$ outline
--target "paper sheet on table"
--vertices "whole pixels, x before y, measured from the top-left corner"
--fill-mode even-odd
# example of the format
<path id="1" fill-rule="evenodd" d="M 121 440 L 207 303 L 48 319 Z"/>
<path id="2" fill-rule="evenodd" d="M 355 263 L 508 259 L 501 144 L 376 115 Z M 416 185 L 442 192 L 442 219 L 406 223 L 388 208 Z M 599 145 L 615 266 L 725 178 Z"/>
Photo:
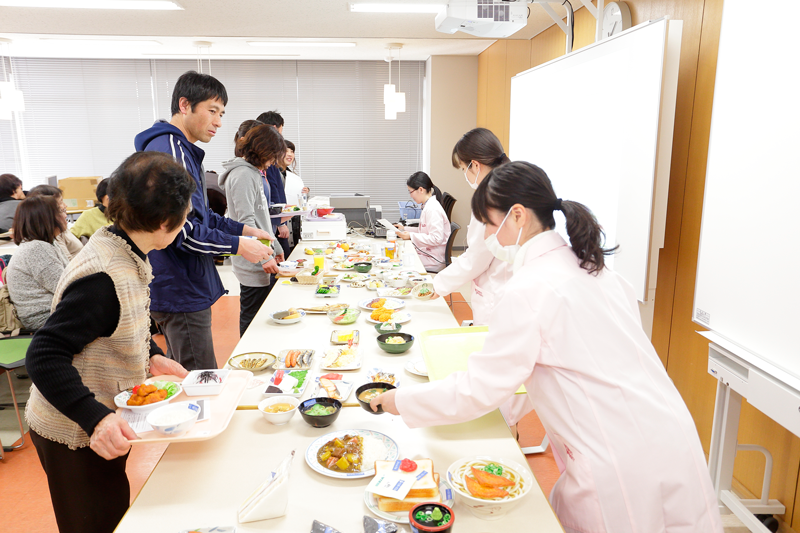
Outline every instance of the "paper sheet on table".
<path id="1" fill-rule="evenodd" d="M 242 505 L 238 511 L 238 523 L 246 523 L 280 517 L 285 515 L 288 504 L 288 484 L 291 464 L 295 454 L 294 449 L 280 464 L 275 472 L 271 472 L 271 477 L 260 486 L 256 490 Z"/>
<path id="2" fill-rule="evenodd" d="M 302 202 L 299 197 L 304 187 L 304 183 L 300 177 L 288 170 L 286 174 L 285 189 L 286 200 L 288 204 L 301 206 Z"/>

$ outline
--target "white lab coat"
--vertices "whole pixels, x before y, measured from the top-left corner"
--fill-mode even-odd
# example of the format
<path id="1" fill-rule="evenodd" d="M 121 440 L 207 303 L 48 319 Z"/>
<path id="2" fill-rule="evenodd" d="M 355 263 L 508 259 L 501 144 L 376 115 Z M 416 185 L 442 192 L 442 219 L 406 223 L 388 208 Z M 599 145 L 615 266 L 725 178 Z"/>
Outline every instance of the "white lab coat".
<path id="1" fill-rule="evenodd" d="M 693 420 L 641 327 L 637 303 L 631 285 L 609 269 L 595 276 L 580 268 L 576 256 L 557 233 L 549 231 L 529 241 L 520 251 L 521 266 L 508 284 L 492 315 L 484 350 L 469 357 L 469 371 L 455 373 L 441 381 L 397 390 L 396 405 L 405 422 L 411 427 L 459 423 L 476 418 L 500 406 L 523 382 L 555 449 L 567 465 L 549 498 L 566 531 L 621 533 L 722 533 L 721 519 L 704 456 Z"/>
<path id="2" fill-rule="evenodd" d="M 467 250 L 457 258 L 453 260 L 452 264 L 437 274 L 433 280 L 435 292 L 441 296 L 445 296 L 458 290 L 467 283 L 472 282 L 471 306 L 473 311 L 474 325 L 487 325 L 495 302 L 499 298 L 503 288 L 511 277 L 512 271 L 510 264 L 495 258 L 486 247 L 484 235 L 485 226 L 472 215 L 467 230 Z"/>
<path id="3" fill-rule="evenodd" d="M 441 269 L 445 263 L 445 252 L 447 243 L 451 233 L 450 223 L 445 211 L 434 195 L 424 203 L 418 227 L 408 227 L 404 229 L 410 233 L 410 239 L 416 248 L 423 266 L 437 270 Z"/>

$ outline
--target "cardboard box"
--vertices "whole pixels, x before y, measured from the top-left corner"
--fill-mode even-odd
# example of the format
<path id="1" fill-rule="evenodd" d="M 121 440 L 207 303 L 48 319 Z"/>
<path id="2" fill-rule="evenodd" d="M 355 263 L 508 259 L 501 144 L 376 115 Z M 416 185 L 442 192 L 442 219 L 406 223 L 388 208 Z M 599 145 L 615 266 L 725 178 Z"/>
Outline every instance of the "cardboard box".
<path id="1" fill-rule="evenodd" d="M 68 209 L 83 209 L 95 207 L 97 201 L 95 192 L 98 184 L 104 178 L 97 176 L 93 177 L 72 177 L 58 180 L 59 187 L 63 192 L 63 199 Z"/>

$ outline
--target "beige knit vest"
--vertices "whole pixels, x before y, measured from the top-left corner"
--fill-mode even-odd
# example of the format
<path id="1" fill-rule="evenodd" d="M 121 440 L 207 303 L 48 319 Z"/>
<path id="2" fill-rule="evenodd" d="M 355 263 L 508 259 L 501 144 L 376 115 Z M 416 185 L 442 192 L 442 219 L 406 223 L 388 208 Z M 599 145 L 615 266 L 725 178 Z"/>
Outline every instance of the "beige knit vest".
<path id="1" fill-rule="evenodd" d="M 120 303 L 120 318 L 117 328 L 111 336 L 98 338 L 73 357 L 73 365 L 80 374 L 83 384 L 94 393 L 96 400 L 112 409 L 116 409 L 113 399 L 120 392 L 143 382 L 149 367 L 150 317 L 150 297 L 149 284 L 152 279 L 152 270 L 149 262 L 143 262 L 122 238 L 111 233 L 105 228 L 101 228 L 93 236 L 81 253 L 69 263 L 55 291 L 52 306 L 53 311 L 61 299 L 64 291 L 73 281 L 102 271 L 111 277 Z M 89 436 L 74 422 L 62 414 L 46 400 L 34 385 L 24 414 L 30 427 L 43 437 L 66 445 L 73 450 L 90 445 Z"/>

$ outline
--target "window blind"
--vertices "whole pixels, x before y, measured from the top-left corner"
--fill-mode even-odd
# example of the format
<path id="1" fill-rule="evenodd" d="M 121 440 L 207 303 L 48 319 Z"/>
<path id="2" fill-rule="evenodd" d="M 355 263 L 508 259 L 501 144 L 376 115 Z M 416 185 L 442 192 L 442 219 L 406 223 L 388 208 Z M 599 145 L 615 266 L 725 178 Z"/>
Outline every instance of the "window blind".
<path id="1" fill-rule="evenodd" d="M 241 123 L 271 109 L 279 111 L 285 119 L 284 137 L 297 145 L 298 172 L 314 195 L 362 193 L 371 196 L 371 203 L 383 206 L 385 218 L 398 219 L 397 202 L 409 200 L 404 181 L 422 166 L 422 123 L 424 62 L 412 61 L 392 64 L 392 80 L 406 96 L 406 113 L 399 113 L 394 121 L 384 120 L 383 85 L 389 81 L 389 64 L 382 61 L 314 61 L 212 60 L 210 73 L 226 86 L 229 98 L 221 130 L 210 143 L 198 145 L 206 152 L 205 169 L 223 172 L 222 162 L 233 158 L 233 136 Z M 151 126 L 156 119 L 169 119 L 172 90 L 179 75 L 198 66 L 195 60 L 62 59 L 12 58 L 16 82 L 25 95 L 26 112 L 16 113 L 13 121 L 0 120 L 0 172 L 14 172 L 24 180 L 26 189 L 44 182 L 47 176 L 108 176 L 133 150 L 133 136 Z"/>

